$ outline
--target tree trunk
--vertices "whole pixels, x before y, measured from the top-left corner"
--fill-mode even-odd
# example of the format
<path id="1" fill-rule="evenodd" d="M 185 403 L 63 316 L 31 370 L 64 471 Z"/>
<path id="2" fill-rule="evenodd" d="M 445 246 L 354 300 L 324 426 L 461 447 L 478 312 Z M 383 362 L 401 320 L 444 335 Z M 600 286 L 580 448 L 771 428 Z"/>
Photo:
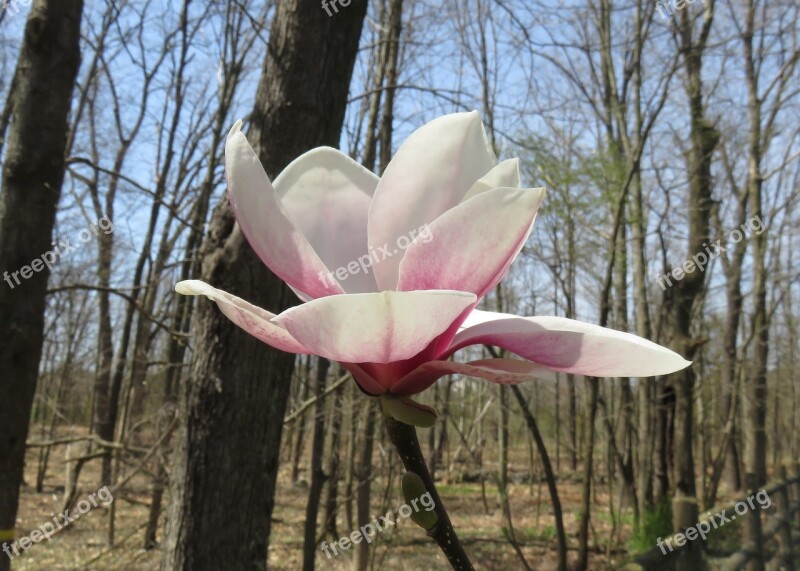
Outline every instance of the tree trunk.
<path id="1" fill-rule="evenodd" d="M 444 404 L 439 412 L 441 420 L 439 424 L 438 439 L 430 459 L 430 470 L 432 479 L 435 481 L 436 468 L 443 462 L 445 446 L 447 446 L 447 425 L 449 420 L 450 402 L 453 382 L 452 377 L 447 376 L 444 386 Z M 434 431 L 432 426 L 431 431 Z"/>
<path id="2" fill-rule="evenodd" d="M 375 426 L 376 404 L 372 398 L 366 404 L 364 431 L 357 474 L 358 480 L 356 495 L 356 504 L 357 520 L 356 527 L 360 528 L 370 522 L 372 515 L 370 509 L 371 483 L 372 477 L 372 461 Z M 366 571 L 369 566 L 369 544 L 364 541 L 357 544 L 353 567 L 355 571 Z"/>
<path id="3" fill-rule="evenodd" d="M 742 480 L 739 468 L 740 464 L 737 440 L 737 411 L 740 410 L 736 393 L 737 381 L 737 338 L 743 302 L 741 290 L 741 280 L 742 257 L 736 256 L 739 260 L 734 275 L 729 277 L 726 285 L 727 301 L 726 319 L 724 336 L 725 352 L 725 361 L 722 372 L 722 386 L 721 408 L 726 422 L 724 438 L 727 449 L 725 460 L 725 478 L 729 488 L 733 491 L 740 490 L 742 486 Z"/>
<path id="4" fill-rule="evenodd" d="M 388 39 L 386 30 L 388 26 L 388 13 L 385 0 L 380 3 L 378 20 L 380 24 L 378 35 L 380 39 L 373 51 L 374 64 L 372 74 L 372 83 L 371 88 L 373 92 L 370 97 L 362 160 L 362 164 L 369 170 L 374 170 L 377 156 L 378 138 L 378 123 L 380 115 L 384 80 L 388 64 Z"/>
<path id="5" fill-rule="evenodd" d="M 197 251 L 201 244 L 209 207 L 210 199 L 214 189 L 216 158 L 225 133 L 226 122 L 239 81 L 241 68 L 240 58 L 246 57 L 249 50 L 242 50 L 225 66 L 224 87 L 214 118 L 208 164 L 198 198 L 192 206 L 190 219 L 191 223 L 185 247 L 184 260 L 181 265 L 181 280 L 191 279 L 197 267 Z M 170 364 L 164 385 L 165 403 L 174 406 L 177 399 L 177 391 L 184 371 L 180 365 L 184 362 L 187 345 L 183 336 L 172 335 L 167 342 L 166 361 Z M 156 475 L 153 481 L 153 492 L 151 496 L 150 519 L 145 532 L 145 549 L 157 546 L 158 519 L 162 510 L 164 491 L 169 481 L 167 470 L 164 462 L 159 462 Z M 190 297 L 178 296 L 173 317 L 173 331 L 189 333 L 194 306 Z M 233 42 L 240 36 L 241 24 L 235 26 L 226 19 L 227 29 L 226 42 Z M 230 10 L 225 18 L 231 17 Z"/>
<path id="6" fill-rule="evenodd" d="M 165 555 L 161 566 L 164 571 L 217 569 L 221 566 L 238 569 L 266 569 L 268 541 L 275 493 L 282 428 L 295 356 L 270 349 L 229 322 L 213 304 L 199 302 L 194 330 L 196 342 L 191 374 L 182 391 L 181 404 L 183 410 L 172 472 Z M 368 2 L 357 0 L 331 19 L 315 0 L 284 0 L 277 5 L 252 119 L 251 138 L 268 173 L 273 177 L 295 157 L 318 145 L 338 146 L 352 71 Z M 204 255 L 202 279 L 277 313 L 296 303 L 293 292 L 264 266 L 242 237 L 226 198 L 215 211 L 202 251 Z"/>
<path id="7" fill-rule="evenodd" d="M 323 465 L 325 441 L 325 405 L 323 397 L 327 375 L 330 367 L 330 361 L 324 358 L 318 357 L 315 385 L 315 395 L 316 399 L 314 413 L 312 451 L 310 473 L 310 483 L 305 516 L 303 555 L 303 571 L 313 571 L 315 563 L 317 520 L 323 489 L 327 476 L 323 469 Z"/>
<path id="8" fill-rule="evenodd" d="M 599 379 L 592 377 L 586 379 L 587 397 L 586 405 L 587 411 L 585 445 L 584 472 L 584 479 L 582 489 L 580 520 L 578 535 L 578 559 L 575 568 L 580 571 L 588 570 L 589 534 L 589 524 L 591 516 L 591 493 L 594 463 L 593 459 L 596 433 L 595 422 L 598 404 Z"/>
<path id="9" fill-rule="evenodd" d="M 386 54 L 387 66 L 386 71 L 386 94 L 383 114 L 380 129 L 380 161 L 381 173 L 386 168 L 392 156 L 393 120 L 394 105 L 397 81 L 399 74 L 398 68 L 400 48 L 400 38 L 402 31 L 402 22 L 403 0 L 390 0 L 389 7 L 389 29 Z"/>
<path id="10" fill-rule="evenodd" d="M 747 385 L 749 389 L 748 410 L 748 428 L 746 432 L 746 472 L 755 476 L 755 485 L 760 487 L 766 484 L 767 478 L 766 458 L 767 454 L 766 422 L 767 402 L 767 375 L 769 343 L 769 320 L 766 302 L 766 267 L 767 227 L 753 237 L 753 263 L 754 307 L 752 325 L 754 344 L 754 357 L 751 363 Z M 761 65 L 755 59 L 753 44 L 756 12 L 761 9 L 756 7 L 753 0 L 749 0 L 744 4 L 748 7 L 745 16 L 746 24 L 743 33 L 745 60 L 745 73 L 748 96 L 749 126 L 749 141 L 747 187 L 752 216 L 762 221 L 762 176 L 761 171 L 762 153 L 762 135 L 761 124 L 762 104 L 758 90 L 758 75 Z"/>
<path id="11" fill-rule="evenodd" d="M 347 462 L 344 481 L 344 503 L 345 515 L 348 529 L 353 529 L 355 524 L 355 519 L 353 506 L 354 502 L 353 484 L 357 476 L 356 455 L 359 440 L 358 435 L 359 423 L 357 409 L 358 403 L 363 404 L 363 395 L 355 383 L 351 383 L 348 390 L 349 416 L 347 447 Z"/>
<path id="12" fill-rule="evenodd" d="M 569 408 L 568 412 L 569 416 L 570 460 L 570 467 L 573 472 L 577 472 L 578 457 L 577 422 L 577 396 L 575 375 L 569 373 L 567 376 Z"/>
<path id="13" fill-rule="evenodd" d="M 23 480 L 25 448 L 43 341 L 45 301 L 49 270 L 40 257 L 53 250 L 52 234 L 64 176 L 67 120 L 80 60 L 80 26 L 83 0 L 35 0 L 28 18 L 15 76 L 15 86 L 11 100 L 12 121 L 7 145 L 0 197 L 0 266 L 5 284 L 0 285 L 0 370 L 0 529 L 0 535 L 9 536 L 15 528 L 20 486 Z M 9 569 L 10 559 L 4 556 L 0 560 L 0 571 Z"/>
<path id="14" fill-rule="evenodd" d="M 722 440 L 718 457 L 714 464 L 704 504 L 709 508 L 715 503 L 721 479 L 724 475 L 729 490 L 738 492 L 742 487 L 742 479 L 740 471 L 740 453 L 737 439 L 741 398 L 737 391 L 740 370 L 737 343 L 743 305 L 743 297 L 741 289 L 742 268 L 746 251 L 746 242 L 741 242 L 730 248 L 734 251 L 730 257 L 723 255 L 721 259 L 725 274 L 726 310 L 723 337 L 724 360 L 721 370 L 721 392 L 719 409 L 722 420 Z M 723 157 L 729 180 L 734 191 L 732 195 L 737 201 L 737 223 L 741 225 L 745 224 L 747 203 L 747 191 L 741 191 L 735 181 L 735 177 L 723 148 Z M 718 232 L 722 233 L 722 223 L 717 221 Z"/>
<path id="15" fill-rule="evenodd" d="M 556 477 L 542 436 L 534 417 L 531 412 L 520 388 L 516 385 L 511 385 L 511 389 L 523 414 L 523 417 L 535 443 L 542 463 L 553 509 L 558 547 L 558 571 L 566 571 L 568 567 L 566 534 L 564 529 L 562 508 L 557 489 Z"/>
<path id="16" fill-rule="evenodd" d="M 640 379 L 637 384 L 638 421 L 637 438 L 637 452 L 638 462 L 636 474 L 636 491 L 640 515 L 654 506 L 653 491 L 654 460 L 653 453 L 655 439 L 654 420 L 655 387 L 651 379 Z M 636 323 L 636 333 L 646 339 L 651 339 L 651 325 L 646 284 L 647 280 L 646 247 L 647 226 L 646 221 L 647 214 L 643 205 L 642 186 L 641 178 L 637 172 L 631 183 L 631 196 L 632 232 L 633 281 Z"/>
<path id="17" fill-rule="evenodd" d="M 667 384 L 665 379 L 658 379 L 655 390 L 658 396 L 656 411 L 655 459 L 654 478 L 654 502 L 658 503 L 669 496 L 670 482 L 673 433 L 675 400 L 674 388 Z"/>
<path id="18" fill-rule="evenodd" d="M 327 467 L 328 480 L 327 493 L 325 501 L 325 526 L 326 532 L 331 538 L 338 539 L 339 535 L 337 527 L 337 515 L 339 504 L 339 482 L 341 478 L 341 468 L 340 448 L 343 414 L 342 409 L 344 402 L 344 385 L 337 388 L 333 394 L 333 402 L 331 407 L 330 440 Z M 340 367 L 337 377 L 341 377 L 346 372 Z"/>
<path id="19" fill-rule="evenodd" d="M 688 152 L 687 170 L 689 174 L 689 188 L 687 206 L 689 223 L 686 259 L 690 260 L 696 253 L 701 252 L 709 240 L 712 199 L 712 180 L 711 169 L 713 154 L 720 136 L 705 116 L 702 88 L 702 59 L 713 16 L 714 0 L 706 9 L 699 38 L 694 40 L 694 22 L 686 11 L 681 13 L 681 25 L 682 51 L 687 79 L 686 86 L 690 116 L 690 132 L 691 146 Z M 674 452 L 675 491 L 673 499 L 673 527 L 677 532 L 697 524 L 699 512 L 697 501 L 693 452 L 694 438 L 693 401 L 695 377 L 694 369 L 690 367 L 669 377 L 675 391 Z M 703 295 L 705 272 L 694 270 L 667 290 L 667 302 L 674 350 L 691 360 L 698 346 L 691 336 L 692 311 Z M 692 542 L 679 554 L 677 567 L 689 571 L 703 569 L 702 542 Z"/>
<path id="20" fill-rule="evenodd" d="M 297 484 L 299 480 L 300 468 L 300 459 L 302 455 L 307 421 L 305 414 L 301 414 L 294 420 L 295 430 L 295 439 L 293 445 L 291 463 L 291 480 L 293 484 Z M 302 389 L 300 403 L 304 403 L 309 398 L 310 392 L 310 370 L 311 356 L 305 356 L 305 369 L 301 379 L 302 385 Z"/>
<path id="21" fill-rule="evenodd" d="M 106 291 L 98 291 L 98 367 L 95 375 L 93 420 L 95 433 L 102 439 L 109 442 L 114 441 L 114 434 L 117 407 L 111 405 L 111 398 L 113 351 L 113 344 L 110 293 L 106 288 L 111 287 L 111 264 L 113 256 L 113 234 L 99 234 L 98 239 L 98 285 Z M 101 476 L 102 485 L 111 485 L 111 449 L 103 449 Z M 113 214 L 109 213 L 109 218 L 113 220 Z"/>

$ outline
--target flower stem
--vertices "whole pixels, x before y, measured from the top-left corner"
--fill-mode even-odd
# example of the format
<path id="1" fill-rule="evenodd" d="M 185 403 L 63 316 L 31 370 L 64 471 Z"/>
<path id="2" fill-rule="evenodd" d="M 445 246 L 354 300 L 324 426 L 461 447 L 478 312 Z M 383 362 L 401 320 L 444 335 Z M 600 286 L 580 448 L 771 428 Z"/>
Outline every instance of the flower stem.
<path id="1" fill-rule="evenodd" d="M 453 569 L 461 571 L 474 571 L 474 568 L 466 552 L 453 527 L 448 514 L 439 496 L 425 460 L 420 446 L 415 427 L 398 421 L 391 418 L 385 417 L 385 422 L 388 435 L 407 471 L 417 474 L 421 479 L 434 501 L 438 522 L 427 532 L 429 536 L 434 539 L 447 558 Z"/>

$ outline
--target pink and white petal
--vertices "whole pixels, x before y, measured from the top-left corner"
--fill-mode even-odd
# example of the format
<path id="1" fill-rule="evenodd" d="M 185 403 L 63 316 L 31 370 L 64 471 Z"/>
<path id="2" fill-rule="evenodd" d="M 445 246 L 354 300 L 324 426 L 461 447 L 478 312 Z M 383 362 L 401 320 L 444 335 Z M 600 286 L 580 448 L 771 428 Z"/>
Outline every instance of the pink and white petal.
<path id="1" fill-rule="evenodd" d="M 356 383 L 362 391 L 371 396 L 377 396 L 385 393 L 388 391 L 370 375 L 359 365 L 352 363 L 340 363 L 342 367 L 349 371 L 353 377 Z"/>
<path id="2" fill-rule="evenodd" d="M 251 304 L 244 300 L 199 280 L 187 280 L 177 283 L 174 290 L 181 295 L 204 296 L 215 302 L 224 315 L 230 319 L 233 323 L 261 341 L 273 347 L 290 353 L 307 354 L 312 353 L 291 335 L 284 327 L 271 321 L 275 317 L 273 313 Z"/>
<path id="3" fill-rule="evenodd" d="M 443 376 L 451 374 L 456 374 L 487 379 L 492 382 L 500 384 L 516 384 L 534 379 L 555 380 L 555 375 L 552 370 L 537 363 L 512 359 L 497 358 L 480 360 L 463 363 L 448 361 L 432 361 L 422 365 L 393 384 L 391 388 L 391 393 L 401 395 L 411 395 L 421 392 L 429 387 L 437 380 Z"/>
<path id="4" fill-rule="evenodd" d="M 506 314 L 475 310 L 464 323 L 468 327 L 458 332 L 446 356 L 463 347 L 478 344 L 487 344 L 501 347 L 522 357 L 562 372 L 603 377 L 644 377 L 668 374 L 685 368 L 692 363 L 669 349 L 638 336 L 575 320 L 559 317 L 522 317 Z"/>
<path id="5" fill-rule="evenodd" d="M 283 326 L 299 341 L 314 353 L 333 360 L 350 363 L 389 363 L 410 358 L 426 348 L 431 341 L 450 327 L 463 311 L 476 301 L 474 294 L 456 291 L 428 291 L 400 292 L 389 291 L 377 293 L 351 294 L 325 297 L 291 308 L 274 318 L 273 322 Z"/>
<path id="6" fill-rule="evenodd" d="M 442 116 L 426 124 L 412 134 L 400 147 L 383 174 L 376 190 L 369 212 L 368 233 L 370 247 L 376 249 L 386 246 L 393 250 L 399 238 L 407 238 L 410 233 L 433 221 L 448 210 L 461 202 L 466 192 L 482 177 L 497 165 L 477 111 Z M 374 264 L 374 269 L 378 287 L 382 290 L 395 289 L 399 273 L 399 266 L 402 256 L 388 256 Z"/>
<path id="7" fill-rule="evenodd" d="M 408 248 L 400 265 L 400 274 L 397 289 L 401 291 L 432 289 L 453 289 L 475 293 L 480 299 L 500 281 L 529 236 L 537 212 L 545 194 L 544 188 L 532 189 L 497 188 L 477 195 L 453 208 L 430 224 L 428 236 L 432 238 L 426 242 L 417 237 Z"/>
<path id="8" fill-rule="evenodd" d="M 370 203 L 379 180 L 377 176 L 338 150 L 328 147 L 320 147 L 304 154 L 287 166 L 275 180 L 273 185 L 290 218 L 301 231 L 323 263 L 334 273 L 337 268 L 356 267 L 356 271 L 348 271 L 345 280 L 339 280 L 340 287 L 347 293 L 376 292 L 378 287 L 368 265 L 367 222 Z M 365 260 L 364 266 L 355 263 L 360 259 Z"/>
<path id="9" fill-rule="evenodd" d="M 282 204 L 267 175 L 258 157 L 241 131 L 241 120 L 231 130 L 226 141 L 225 160 L 229 195 L 232 208 L 243 233 L 261 260 L 279 277 L 290 285 L 297 292 L 313 299 L 345 292 L 335 280 L 322 279 L 328 275 L 328 269 L 298 227 L 293 223 L 287 210 Z"/>
<path id="10" fill-rule="evenodd" d="M 495 167 L 473 185 L 463 198 L 462 202 L 487 191 L 502 187 L 507 188 L 520 188 L 519 158 L 514 158 L 503 161 Z"/>

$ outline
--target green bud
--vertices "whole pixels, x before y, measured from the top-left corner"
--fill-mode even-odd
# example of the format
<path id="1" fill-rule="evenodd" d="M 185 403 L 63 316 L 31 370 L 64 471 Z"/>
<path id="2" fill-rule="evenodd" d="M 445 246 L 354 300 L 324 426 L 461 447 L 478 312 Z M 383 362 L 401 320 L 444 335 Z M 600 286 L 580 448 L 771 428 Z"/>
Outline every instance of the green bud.
<path id="1" fill-rule="evenodd" d="M 436 422 L 438 415 L 435 409 L 429 406 L 418 403 L 407 397 L 401 397 L 390 395 L 381 395 L 380 399 L 382 407 L 383 413 L 387 416 L 400 422 L 422 428 L 428 428 L 433 426 Z"/>
<path id="2" fill-rule="evenodd" d="M 412 472 L 408 472 L 404 474 L 402 481 L 402 489 L 405 500 L 408 505 L 416 505 L 417 509 L 413 509 L 410 518 L 418 525 L 426 530 L 430 530 L 438 523 L 438 517 L 435 510 L 429 507 L 434 505 L 430 492 L 428 492 L 420 476 Z"/>

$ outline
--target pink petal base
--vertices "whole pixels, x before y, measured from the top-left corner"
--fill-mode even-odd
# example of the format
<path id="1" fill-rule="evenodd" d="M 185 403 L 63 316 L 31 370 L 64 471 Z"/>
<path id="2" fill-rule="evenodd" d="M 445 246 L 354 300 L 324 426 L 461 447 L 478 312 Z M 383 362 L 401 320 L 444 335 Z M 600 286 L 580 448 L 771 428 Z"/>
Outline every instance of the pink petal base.
<path id="1" fill-rule="evenodd" d="M 408 396 L 421 392 L 429 387 L 437 380 L 443 376 L 450 374 L 455 374 L 483 378 L 498 384 L 516 384 L 537 378 L 544 379 L 555 379 L 553 371 L 541 365 L 532 362 L 510 359 L 485 359 L 463 363 L 447 361 L 432 361 L 422 365 L 393 384 L 390 391 L 393 394 Z"/>

